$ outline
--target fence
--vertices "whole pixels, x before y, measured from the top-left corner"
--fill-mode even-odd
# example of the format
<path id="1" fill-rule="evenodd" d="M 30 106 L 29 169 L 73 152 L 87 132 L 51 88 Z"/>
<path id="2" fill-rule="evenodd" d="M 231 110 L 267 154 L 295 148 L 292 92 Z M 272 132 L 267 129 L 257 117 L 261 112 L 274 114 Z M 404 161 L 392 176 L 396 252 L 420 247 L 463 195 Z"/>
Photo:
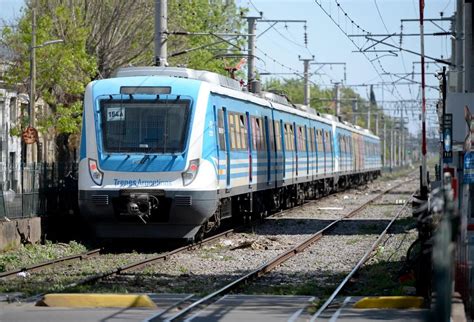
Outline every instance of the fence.
<path id="1" fill-rule="evenodd" d="M 21 165 L 17 168 L 1 169 L 0 174 L 0 220 L 34 217 L 40 215 L 50 215 L 69 214 L 77 212 L 77 163 L 34 163 L 36 164 Z"/>

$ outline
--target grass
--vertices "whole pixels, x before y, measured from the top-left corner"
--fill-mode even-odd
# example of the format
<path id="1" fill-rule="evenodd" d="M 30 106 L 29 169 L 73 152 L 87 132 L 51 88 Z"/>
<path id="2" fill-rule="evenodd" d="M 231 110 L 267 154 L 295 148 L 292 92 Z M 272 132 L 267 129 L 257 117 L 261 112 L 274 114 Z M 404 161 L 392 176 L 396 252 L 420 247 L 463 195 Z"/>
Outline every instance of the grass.
<path id="1" fill-rule="evenodd" d="M 86 247 L 74 241 L 69 242 L 68 244 L 60 243 L 53 243 L 47 240 L 44 244 L 34 244 L 22 245 L 18 248 L 14 250 L 11 250 L 0 253 L 0 272 L 11 270 L 24 267 L 46 261 L 87 251 Z"/>

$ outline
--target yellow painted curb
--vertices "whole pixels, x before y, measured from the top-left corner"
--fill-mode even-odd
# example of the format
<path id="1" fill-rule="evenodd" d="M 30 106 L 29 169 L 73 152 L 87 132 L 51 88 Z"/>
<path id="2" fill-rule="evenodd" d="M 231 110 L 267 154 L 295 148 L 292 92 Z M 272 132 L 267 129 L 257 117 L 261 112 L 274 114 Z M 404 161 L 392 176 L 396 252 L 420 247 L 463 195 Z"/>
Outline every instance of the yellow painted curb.
<path id="1" fill-rule="evenodd" d="M 110 294 L 48 294 L 43 297 L 43 299 L 36 303 L 37 306 L 60 307 L 94 308 L 107 307 L 113 307 L 126 308 L 130 307 L 153 308 L 157 308 L 156 304 L 152 301 L 148 295 Z"/>
<path id="2" fill-rule="evenodd" d="M 410 296 L 383 296 L 379 297 L 367 297 L 363 298 L 354 304 L 354 308 L 366 309 L 375 308 L 390 308 L 399 309 L 418 308 L 422 308 L 424 302 L 422 297 Z"/>

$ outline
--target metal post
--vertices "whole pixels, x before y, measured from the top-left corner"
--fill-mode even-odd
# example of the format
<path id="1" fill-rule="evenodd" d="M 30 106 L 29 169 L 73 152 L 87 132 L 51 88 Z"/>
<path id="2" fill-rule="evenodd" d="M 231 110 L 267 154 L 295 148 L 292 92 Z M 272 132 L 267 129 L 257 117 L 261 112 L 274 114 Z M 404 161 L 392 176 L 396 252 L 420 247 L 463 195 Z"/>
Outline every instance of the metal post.
<path id="1" fill-rule="evenodd" d="M 168 66 L 167 55 L 167 21 L 168 17 L 167 12 L 167 0 L 155 0 L 155 36 L 154 40 L 155 50 L 155 66 Z"/>
<path id="2" fill-rule="evenodd" d="M 393 168 L 394 162 L 394 137 L 393 120 L 391 124 L 390 135 L 390 170 L 394 169 Z"/>
<path id="3" fill-rule="evenodd" d="M 403 132 L 402 128 L 403 124 L 402 118 L 401 118 L 399 123 L 398 140 L 398 167 L 403 166 L 402 159 L 402 140 Z"/>
<path id="4" fill-rule="evenodd" d="M 400 129 L 400 148 L 399 146 L 400 152 L 400 165 L 403 166 L 405 165 L 405 158 L 404 139 L 404 110 L 405 106 L 403 105 L 402 104 L 401 110 Z"/>
<path id="5" fill-rule="evenodd" d="M 29 97 L 30 103 L 29 101 L 28 118 L 29 126 L 33 126 L 34 111 L 35 99 L 36 63 L 35 57 L 36 41 L 36 1 L 32 0 L 32 32 L 30 52 L 30 93 Z"/>
<path id="6" fill-rule="evenodd" d="M 352 111 L 353 119 L 352 121 L 354 125 L 357 125 L 357 113 L 356 115 L 358 108 L 357 109 L 358 103 L 356 99 L 355 99 L 353 100 L 352 101 Z"/>
<path id="7" fill-rule="evenodd" d="M 367 127 L 370 131 L 371 127 L 371 108 L 372 104 L 369 102 L 367 114 Z"/>
<path id="8" fill-rule="evenodd" d="M 382 157 L 383 162 L 383 166 L 386 167 L 387 163 L 386 156 L 387 141 L 386 128 L 386 121 L 384 116 L 383 121 L 383 159 Z"/>
<path id="9" fill-rule="evenodd" d="M 301 59 L 299 56 L 299 60 L 302 61 L 303 61 L 304 69 L 304 105 L 310 107 L 310 93 L 309 74 L 309 62 L 314 60 L 314 55 L 313 58 L 309 59 Z"/>
<path id="10" fill-rule="evenodd" d="M 464 92 L 473 92 L 474 82 L 472 79 L 474 73 L 472 69 L 473 67 L 472 54 L 472 44 L 473 40 L 472 29 L 473 26 L 472 21 L 472 3 L 469 1 L 465 1 L 464 8 L 464 70 Z"/>
<path id="11" fill-rule="evenodd" d="M 254 17 L 247 17 L 248 23 L 248 35 L 249 33 L 248 40 L 248 76 L 247 74 L 248 80 L 248 86 L 250 92 L 251 90 L 251 85 L 252 83 L 255 79 L 255 51 L 256 29 L 256 22 L 258 18 Z"/>
<path id="12" fill-rule="evenodd" d="M 335 115 L 336 117 L 340 116 L 340 106 L 339 91 L 339 87 L 340 83 L 339 82 L 335 82 L 337 83 L 334 83 L 334 95 L 335 111 Z"/>
<path id="13" fill-rule="evenodd" d="M 379 114 L 377 114 L 379 113 L 375 114 L 375 135 L 377 135 L 378 137 L 379 131 Z"/>
<path id="14" fill-rule="evenodd" d="M 456 92 L 463 92 L 463 40 L 464 36 L 463 32 L 464 0 L 457 0 L 456 4 L 457 8 L 456 7 L 455 34 L 455 40 L 456 44 L 455 49 L 455 62 L 457 74 L 457 81 Z"/>
<path id="15" fill-rule="evenodd" d="M 421 188 L 420 186 L 421 195 L 423 199 L 427 198 L 428 187 L 427 178 L 426 153 L 427 153 L 426 140 L 426 108 L 425 85 L 425 69 L 424 36 L 424 0 L 419 0 L 420 20 L 420 34 L 421 68 L 421 82 L 422 104 L 421 122 L 422 138 L 422 148 L 421 177 Z"/>

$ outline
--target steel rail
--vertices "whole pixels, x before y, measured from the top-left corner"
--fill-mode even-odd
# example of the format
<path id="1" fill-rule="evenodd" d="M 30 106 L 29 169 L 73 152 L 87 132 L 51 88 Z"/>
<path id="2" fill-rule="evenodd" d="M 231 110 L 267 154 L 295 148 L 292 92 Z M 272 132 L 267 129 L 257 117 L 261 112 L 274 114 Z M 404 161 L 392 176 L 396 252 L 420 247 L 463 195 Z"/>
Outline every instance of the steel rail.
<path id="1" fill-rule="evenodd" d="M 82 285 L 96 282 L 102 279 L 113 275 L 117 275 L 125 272 L 142 268 L 159 260 L 166 260 L 171 256 L 184 251 L 210 243 L 223 236 L 227 236 L 237 231 L 240 227 L 238 228 L 230 229 L 218 234 L 209 237 L 199 242 L 184 246 L 176 249 L 154 257 L 123 266 L 117 268 L 113 270 L 103 273 L 94 275 L 77 282 L 71 283 L 61 288 L 61 291 Z M 270 217 L 279 214 L 283 214 L 295 209 L 298 209 L 306 206 L 318 201 L 320 198 L 308 201 L 303 204 L 274 213 L 267 217 Z M 36 299 L 48 293 L 43 291 L 43 293 L 37 294 L 27 298 L 26 301 Z"/>
<path id="2" fill-rule="evenodd" d="M 183 318 L 196 308 L 209 302 L 214 298 L 225 294 L 241 284 L 250 280 L 256 277 L 259 277 L 265 274 L 307 248 L 315 242 L 322 238 L 323 235 L 334 228 L 339 223 L 348 218 L 352 217 L 368 206 L 368 205 L 377 200 L 387 193 L 414 179 L 410 179 L 387 189 L 350 212 L 350 213 L 332 222 L 324 228 L 314 234 L 298 245 L 268 261 L 256 269 L 224 286 L 218 290 L 196 301 L 173 316 L 164 321 L 172 321 Z M 145 321 L 156 321 L 152 317 Z"/>
<path id="3" fill-rule="evenodd" d="M 310 321 L 312 322 L 316 321 L 328 306 L 332 303 L 335 298 L 347 283 L 352 277 L 368 259 L 370 255 L 380 243 L 382 239 L 387 233 L 393 224 L 399 217 L 403 212 L 409 204 L 414 194 L 409 198 L 408 198 L 401 208 L 379 236 L 376 240 L 350 272 L 338 286 L 328 299 L 326 301 L 312 317 Z"/>
<path id="4" fill-rule="evenodd" d="M 184 246 L 165 253 L 130 264 L 123 266 L 121 266 L 107 272 L 102 273 L 90 276 L 77 282 L 70 283 L 61 288 L 61 292 L 62 291 L 75 287 L 96 282 L 107 277 L 120 274 L 124 272 L 145 267 L 146 266 L 160 260 L 167 260 L 171 256 L 184 251 L 189 250 L 195 247 L 210 243 L 219 238 L 223 236 L 227 236 L 234 233 L 235 229 L 230 229 L 223 232 L 207 238 L 199 242 Z M 22 300 L 27 302 L 37 300 L 49 292 L 43 292 L 38 294 L 34 295 Z M 20 298 L 16 298 L 16 300 L 20 301 Z"/>
<path id="5" fill-rule="evenodd" d="M 39 271 L 49 266 L 53 266 L 58 264 L 67 262 L 72 261 L 81 260 L 98 255 L 102 249 L 96 249 L 80 254 L 67 256 L 40 263 L 5 272 L 0 273 L 0 278 L 11 278 L 22 272 L 34 272 Z"/>

